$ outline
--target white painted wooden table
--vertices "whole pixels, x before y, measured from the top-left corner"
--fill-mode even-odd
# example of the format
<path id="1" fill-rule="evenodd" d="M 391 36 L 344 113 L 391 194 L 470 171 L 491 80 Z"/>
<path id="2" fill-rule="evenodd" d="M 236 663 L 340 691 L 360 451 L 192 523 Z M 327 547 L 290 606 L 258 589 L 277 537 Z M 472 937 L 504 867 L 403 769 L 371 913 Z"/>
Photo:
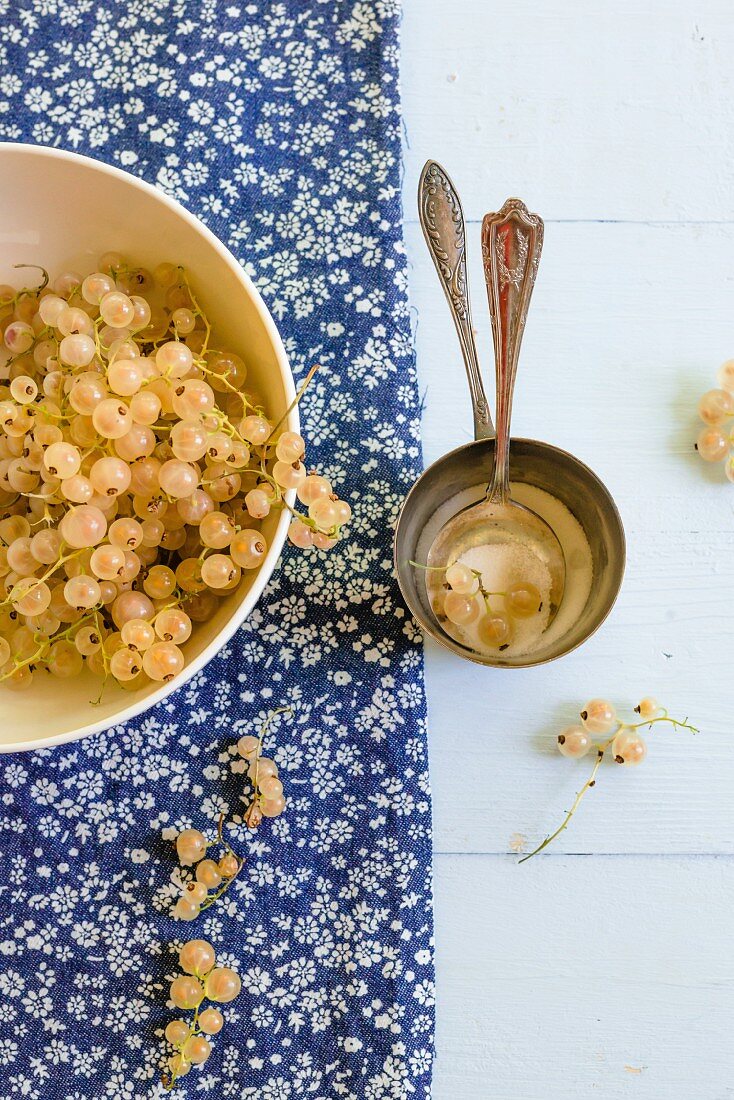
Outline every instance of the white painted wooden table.
<path id="1" fill-rule="evenodd" d="M 475 315 L 489 388 L 493 386 L 488 319 L 478 257 L 480 215 L 516 193 L 546 219 L 545 246 L 522 355 L 515 406 L 515 432 L 556 442 L 589 463 L 607 483 L 620 505 L 628 536 L 629 571 L 611 619 L 581 651 L 545 668 L 503 674 L 475 667 L 428 645 L 427 668 L 435 826 L 438 1048 L 433 1100 L 574 1100 L 591 1096 L 648 1100 L 714 1100 L 734 1096 L 732 910 L 734 871 L 734 742 L 733 738 L 734 488 L 694 457 L 695 405 L 723 359 L 734 356 L 734 16 L 730 0 L 640 0 L 615 4 L 595 0 L 404 0 L 403 57 L 405 124 L 405 214 L 420 377 L 425 394 L 424 445 L 427 463 L 469 436 L 471 419 L 458 349 L 442 294 L 416 222 L 415 190 L 421 165 L 430 156 L 444 163 L 462 192 L 470 227 Z M 575 765 L 557 755 L 552 738 L 589 696 L 603 694 L 631 706 L 648 691 L 701 727 L 700 735 L 655 733 L 647 763 L 634 773 L 606 766 L 575 821 L 549 852 L 519 868 L 511 850 L 519 834 L 534 844 L 553 828 L 587 774 L 588 760 Z"/>

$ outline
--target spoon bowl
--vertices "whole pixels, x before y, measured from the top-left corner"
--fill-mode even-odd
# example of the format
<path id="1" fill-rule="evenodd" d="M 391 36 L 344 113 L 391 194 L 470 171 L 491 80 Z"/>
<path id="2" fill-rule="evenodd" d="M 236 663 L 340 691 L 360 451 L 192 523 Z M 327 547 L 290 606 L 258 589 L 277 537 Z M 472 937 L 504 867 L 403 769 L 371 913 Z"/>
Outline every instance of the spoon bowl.
<path id="1" fill-rule="evenodd" d="M 440 575 L 454 562 L 462 559 L 471 550 L 486 548 L 491 551 L 503 547 L 511 547 L 518 561 L 528 563 L 534 559 L 548 579 L 549 625 L 560 607 L 564 592 L 566 567 L 563 550 L 559 540 L 547 521 L 531 508 L 509 498 L 503 503 L 485 498 L 479 502 L 463 508 L 440 529 L 428 552 L 429 590 L 438 589 Z"/>

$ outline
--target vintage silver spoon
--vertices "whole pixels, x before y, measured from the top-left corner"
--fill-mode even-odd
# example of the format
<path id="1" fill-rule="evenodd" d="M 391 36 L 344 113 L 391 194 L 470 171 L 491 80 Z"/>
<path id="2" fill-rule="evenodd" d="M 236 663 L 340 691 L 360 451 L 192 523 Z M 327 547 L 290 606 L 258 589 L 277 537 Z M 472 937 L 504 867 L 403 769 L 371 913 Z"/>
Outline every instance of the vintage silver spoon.
<path id="1" fill-rule="evenodd" d="M 400 512 L 395 532 L 394 559 L 397 578 L 409 609 L 426 634 L 455 655 L 489 667 L 524 668 L 557 659 L 585 642 L 598 628 L 610 612 L 619 591 L 625 567 L 625 537 L 620 515 L 606 487 L 586 465 L 569 453 L 542 441 L 513 438 L 510 456 L 510 484 L 534 487 L 557 499 L 577 519 L 588 541 L 593 561 L 593 582 L 586 605 L 575 620 L 561 633 L 546 632 L 542 645 L 530 652 L 515 654 L 511 648 L 478 652 L 466 644 L 466 639 L 453 636 L 436 616 L 427 590 L 436 574 L 414 564 L 425 563 L 428 550 L 447 515 L 456 514 L 455 500 L 482 500 L 484 495 L 478 490 L 482 471 L 494 468 L 495 439 L 479 372 L 469 309 L 466 261 L 466 238 L 459 197 L 446 171 L 436 161 L 428 161 L 421 175 L 418 192 L 418 210 L 425 238 L 453 313 L 470 384 L 476 438 L 441 457 L 423 472 L 407 495 Z M 450 369 L 451 355 L 445 348 L 444 359 Z"/>
<path id="2" fill-rule="evenodd" d="M 514 544 L 520 560 L 534 557 L 543 565 L 548 580 L 549 624 L 557 612 L 563 597 L 566 569 L 563 551 L 555 532 L 537 513 L 513 500 L 510 491 L 509 466 L 511 409 L 519 352 L 529 304 L 536 277 L 543 241 L 543 223 L 538 215 L 530 214 L 522 200 L 510 198 L 498 213 L 486 214 L 482 226 L 482 251 L 494 340 L 497 398 L 496 416 L 497 420 L 494 470 L 484 500 L 461 510 L 443 526 L 430 547 L 427 564 L 430 570 L 429 589 L 438 588 L 442 571 L 473 549 Z"/>
<path id="3" fill-rule="evenodd" d="M 435 161 L 428 160 L 422 170 L 418 189 L 420 222 L 429 251 L 448 302 L 459 340 L 471 395 L 475 439 L 494 437 L 494 428 L 481 376 L 472 322 L 468 283 L 465 225 L 462 206 L 456 189 L 444 168 Z"/>

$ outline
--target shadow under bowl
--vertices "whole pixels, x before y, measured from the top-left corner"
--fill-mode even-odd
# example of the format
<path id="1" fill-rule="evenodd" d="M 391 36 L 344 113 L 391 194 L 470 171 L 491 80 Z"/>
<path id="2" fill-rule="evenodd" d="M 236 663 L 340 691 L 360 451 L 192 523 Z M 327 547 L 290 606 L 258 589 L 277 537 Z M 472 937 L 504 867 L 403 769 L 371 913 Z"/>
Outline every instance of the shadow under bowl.
<path id="1" fill-rule="evenodd" d="M 458 656 L 492 667 L 521 668 L 546 663 L 567 654 L 585 642 L 598 629 L 613 607 L 622 583 L 626 558 L 625 534 L 619 513 L 610 493 L 593 471 L 572 455 L 547 443 L 524 439 L 513 439 L 510 450 L 510 480 L 541 489 L 561 502 L 580 524 L 590 547 L 594 576 L 584 608 L 564 632 L 526 654 L 512 656 L 479 654 L 455 641 L 443 631 L 428 602 L 424 573 L 409 563 L 423 560 L 420 547 L 430 543 L 440 528 L 455 512 L 445 511 L 445 505 L 454 498 L 490 480 L 494 462 L 494 439 L 474 441 L 451 452 L 430 466 L 414 485 L 404 501 L 397 523 L 394 546 L 395 566 L 399 585 L 410 611 L 425 632 Z"/>

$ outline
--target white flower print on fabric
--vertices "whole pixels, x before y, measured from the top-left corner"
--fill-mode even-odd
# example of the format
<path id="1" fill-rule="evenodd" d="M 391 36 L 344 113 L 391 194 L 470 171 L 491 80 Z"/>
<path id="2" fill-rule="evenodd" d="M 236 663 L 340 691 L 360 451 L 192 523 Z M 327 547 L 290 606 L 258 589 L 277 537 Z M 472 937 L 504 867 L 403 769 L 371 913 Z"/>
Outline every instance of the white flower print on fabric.
<path id="1" fill-rule="evenodd" d="M 0 760 L 0 1100 L 143 1100 L 160 1096 L 167 980 L 175 971 L 175 945 L 193 934 L 211 939 L 222 962 L 237 967 L 244 982 L 207 1065 L 181 1083 L 191 1094 L 263 1100 L 424 1100 L 429 1095 L 433 1044 L 433 989 L 429 795 L 420 635 L 401 603 L 390 568 L 392 527 L 403 495 L 420 469 L 418 398 L 411 347 L 399 202 L 398 0 L 0 0 L 0 139 L 50 144 L 106 160 L 149 180 L 180 200 L 226 242 L 259 287 L 281 330 L 298 381 L 315 361 L 323 365 L 301 406 L 304 431 L 319 466 L 355 510 L 344 541 L 327 556 L 286 554 L 256 610 L 210 665 L 154 711 L 79 744 Z M 213 830 L 220 811 L 230 815 L 229 840 L 246 858 L 245 868 L 223 900 L 186 928 L 169 917 L 181 881 L 170 838 L 188 824 Z M 255 731 L 271 710 L 286 705 L 266 740 L 284 779 L 289 806 L 283 817 L 251 834 L 242 824 L 244 782 L 231 746 L 242 733 Z"/>

